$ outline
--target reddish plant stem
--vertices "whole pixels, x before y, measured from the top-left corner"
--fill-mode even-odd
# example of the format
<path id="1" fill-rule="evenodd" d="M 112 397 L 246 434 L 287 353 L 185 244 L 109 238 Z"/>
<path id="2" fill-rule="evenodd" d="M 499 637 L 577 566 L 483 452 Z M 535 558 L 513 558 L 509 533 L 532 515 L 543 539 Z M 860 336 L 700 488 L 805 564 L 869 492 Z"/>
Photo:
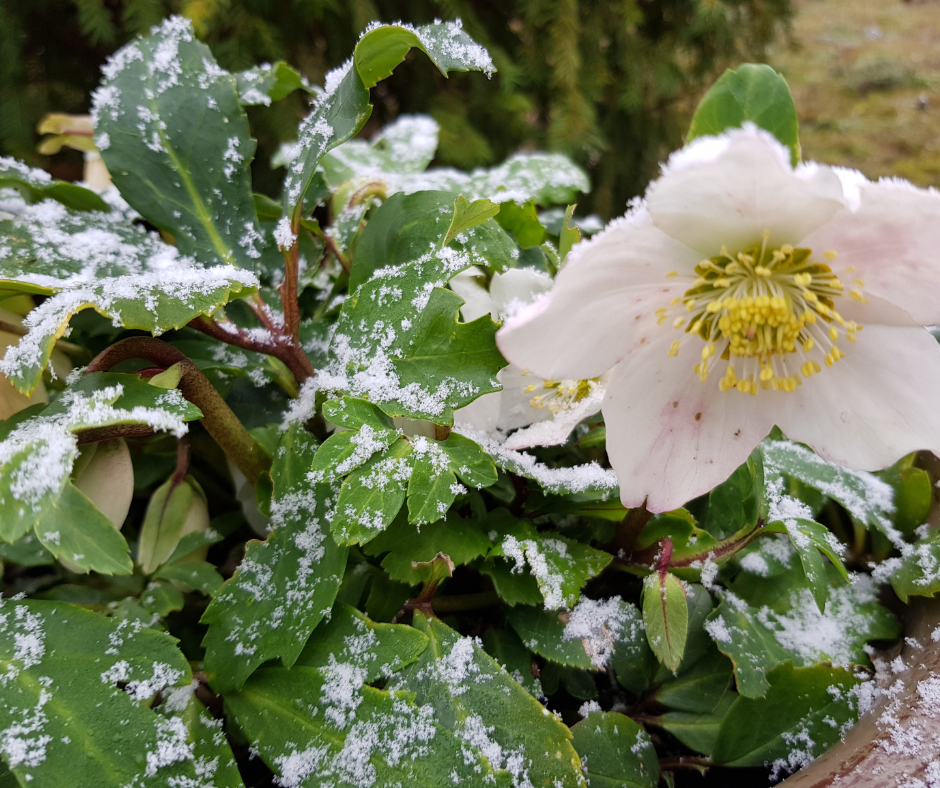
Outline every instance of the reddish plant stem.
<path id="1" fill-rule="evenodd" d="M 285 335 L 284 328 L 273 321 L 267 306 L 263 298 L 260 293 L 255 293 L 252 297 L 246 300 L 249 306 L 258 318 L 264 327 L 274 336 L 279 337 Z"/>
<path id="2" fill-rule="evenodd" d="M 336 244 L 334 239 L 328 233 L 323 233 L 323 237 L 327 250 L 335 256 L 347 274 L 351 273 L 351 264 L 347 257 L 342 253 Z"/>
<path id="3" fill-rule="evenodd" d="M 230 328 L 206 317 L 199 317 L 189 322 L 188 326 L 224 343 L 274 357 L 283 362 L 293 375 L 299 384 L 314 376 L 315 370 L 301 347 L 283 333 L 279 342 L 273 335 L 270 341 L 263 341 L 253 336 L 241 328 L 234 325 Z"/>
<path id="4" fill-rule="evenodd" d="M 281 297 L 286 334 L 299 346 L 300 313 L 299 308 L 299 238 L 297 234 L 299 228 L 295 228 L 295 240 L 290 249 L 284 252 L 285 264 L 285 271 L 284 280 L 278 289 Z"/>
<path id="5" fill-rule="evenodd" d="M 87 368 L 86 373 L 108 371 L 121 362 L 132 359 L 143 359 L 166 369 L 179 363 L 183 372 L 178 387 L 183 396 L 199 408 L 203 414 L 202 423 L 224 452 L 253 484 L 270 466 L 271 459 L 241 423 L 212 385 L 194 363 L 179 351 L 161 340 L 151 337 L 133 337 L 121 341 L 109 347 L 95 358 Z"/>

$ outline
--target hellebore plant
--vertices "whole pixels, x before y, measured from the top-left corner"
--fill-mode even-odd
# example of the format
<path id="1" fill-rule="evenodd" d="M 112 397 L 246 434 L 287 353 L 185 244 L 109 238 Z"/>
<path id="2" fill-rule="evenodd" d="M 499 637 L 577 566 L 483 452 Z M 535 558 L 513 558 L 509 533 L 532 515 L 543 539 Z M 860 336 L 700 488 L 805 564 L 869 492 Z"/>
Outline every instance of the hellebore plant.
<path id="1" fill-rule="evenodd" d="M 831 779 L 851 777 L 854 752 L 842 759 L 839 740 L 871 705 L 894 717 L 865 718 L 857 731 L 881 730 L 905 708 L 919 726 L 936 699 L 935 677 L 899 672 L 889 698 L 878 699 L 879 651 L 903 636 L 895 610 L 940 590 L 940 540 L 931 529 L 935 465 L 916 450 L 940 447 L 930 395 L 939 382 L 937 343 L 922 327 L 937 321 L 940 196 L 896 182 L 870 183 L 856 173 L 799 163 L 796 111 L 784 80 L 766 65 L 726 72 L 700 103 L 688 142 L 625 217 L 579 244 L 599 222 L 574 215 L 576 195 L 591 188 L 583 171 L 561 154 L 521 152 L 489 170 L 432 169 L 439 129 L 432 117 L 404 116 L 363 140 L 372 88 L 417 48 L 442 72 L 494 70 L 488 54 L 455 23 L 370 25 L 347 61 L 315 88 L 284 62 L 228 74 L 183 19 L 174 16 L 111 56 L 87 117 L 49 116 L 44 151 L 70 144 L 90 154 L 87 184 L 64 183 L 14 160 L 0 159 L 0 756 L 0 785 L 58 788 L 440 787 L 583 788 L 600 784 L 655 788 L 679 769 L 726 769 L 729 783 L 758 785 L 804 766 L 835 744 Z M 251 119 L 296 90 L 312 105 L 271 165 L 286 168 L 280 190 L 253 192 Z M 940 660 L 936 610 L 903 634 L 926 666 Z M 932 781 L 936 765 L 910 746 L 897 779 Z"/>
<path id="2" fill-rule="evenodd" d="M 505 323 L 496 340 L 507 360 L 544 378 L 590 381 L 609 374 L 603 409 L 610 461 L 617 473 L 623 505 L 658 512 L 674 509 L 725 481 L 774 426 L 832 462 L 864 470 L 880 470 L 916 449 L 940 450 L 940 420 L 928 400 L 940 381 L 940 346 L 922 327 L 940 322 L 936 291 L 940 266 L 940 194 L 899 181 L 868 182 L 860 173 L 811 163 L 791 167 L 789 151 L 769 133 L 749 124 L 718 136 L 700 138 L 672 156 L 643 199 L 599 235 L 575 248 L 548 295 Z"/>

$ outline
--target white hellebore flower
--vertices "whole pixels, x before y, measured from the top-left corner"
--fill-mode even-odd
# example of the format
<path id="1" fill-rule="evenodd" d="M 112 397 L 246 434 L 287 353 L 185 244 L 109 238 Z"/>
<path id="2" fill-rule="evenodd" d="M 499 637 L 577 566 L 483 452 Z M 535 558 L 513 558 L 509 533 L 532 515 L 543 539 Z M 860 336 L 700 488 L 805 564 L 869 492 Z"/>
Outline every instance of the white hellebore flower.
<path id="1" fill-rule="evenodd" d="M 940 195 L 894 179 L 871 183 L 858 173 L 815 164 L 790 167 L 788 151 L 770 135 L 750 125 L 718 137 L 702 138 L 674 154 L 644 198 L 600 235 L 574 249 L 548 295 L 505 324 L 496 340 L 506 359 L 545 378 L 590 379 L 611 372 L 602 408 L 607 428 L 607 449 L 626 507 L 646 505 L 653 513 L 673 509 L 724 481 L 776 424 L 792 440 L 806 443 L 831 462 L 866 470 L 883 468 L 914 449 L 940 450 L 940 411 L 933 400 L 940 387 L 940 347 L 923 327 L 940 321 Z"/>
<path id="2" fill-rule="evenodd" d="M 497 378 L 503 387 L 502 391 L 482 396 L 469 405 L 455 412 L 455 426 L 467 427 L 487 433 L 516 431 L 502 445 L 511 450 L 563 443 L 580 421 L 598 412 L 604 395 L 604 381 L 600 379 L 588 380 L 544 379 L 513 363 L 498 372 Z M 495 320 L 507 320 L 550 290 L 553 282 L 548 275 L 532 269 L 511 269 L 504 274 L 494 274 L 489 292 L 478 283 L 479 269 L 471 268 L 453 278 L 449 286 L 467 302 L 461 310 L 464 320 L 469 322 L 489 312 Z"/>

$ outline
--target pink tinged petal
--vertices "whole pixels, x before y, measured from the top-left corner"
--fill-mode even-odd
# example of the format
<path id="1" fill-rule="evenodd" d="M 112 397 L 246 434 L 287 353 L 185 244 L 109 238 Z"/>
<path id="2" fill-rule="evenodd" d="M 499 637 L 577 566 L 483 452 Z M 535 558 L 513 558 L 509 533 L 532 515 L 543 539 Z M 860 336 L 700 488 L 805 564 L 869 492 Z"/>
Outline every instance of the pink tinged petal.
<path id="1" fill-rule="evenodd" d="M 598 377 L 635 349 L 646 346 L 655 337 L 672 330 L 668 324 L 657 325 L 655 312 L 688 290 L 699 255 L 668 237 L 651 225 L 644 208 L 614 223 L 602 234 L 579 246 L 557 277 L 551 293 L 505 322 L 497 337 L 497 345 L 509 361 L 546 379 L 586 379 Z M 680 276 L 667 279 L 669 271 L 678 271 Z"/>
<path id="2" fill-rule="evenodd" d="M 505 274 L 495 273 L 490 286 L 490 293 L 498 315 L 503 318 L 512 316 L 550 290 L 552 286 L 552 278 L 545 273 L 532 269 L 510 269 Z"/>
<path id="3" fill-rule="evenodd" d="M 620 482 L 621 501 L 630 508 L 645 504 L 652 513 L 673 510 L 725 481 L 769 432 L 774 424 L 774 411 L 786 393 L 769 391 L 753 396 L 735 391 L 721 392 L 717 384 L 725 369 L 720 360 L 705 384 L 693 372 L 693 366 L 699 361 L 702 343 L 687 340 L 676 357 L 667 357 L 671 337 L 665 337 L 640 353 L 635 353 L 614 369 L 602 408 L 607 430 L 607 454 Z"/>
<path id="4" fill-rule="evenodd" d="M 696 142 L 674 155 L 664 169 L 664 175 L 651 185 L 647 193 L 647 205 L 655 225 L 672 237 L 698 251 L 705 258 L 717 255 L 724 244 L 733 254 L 761 243 L 764 231 L 769 229 L 771 247 L 789 243 L 797 247 L 802 239 L 825 223 L 844 206 L 843 193 L 839 177 L 831 168 L 810 164 L 793 169 L 789 163 L 789 151 L 769 134 L 752 126 L 722 135 L 724 146 L 712 141 Z M 698 143 L 702 148 L 702 155 L 694 155 Z"/>
<path id="5" fill-rule="evenodd" d="M 919 189 L 903 181 L 882 181 L 875 183 L 846 178 L 849 201 L 857 203 L 857 210 L 844 210 L 800 243 L 820 254 L 831 249 L 838 255 L 829 265 L 842 280 L 847 293 L 856 277 L 864 281 L 863 294 L 882 298 L 907 311 L 918 325 L 940 323 L 940 191 Z M 864 310 L 856 310 L 860 322 L 867 323 Z M 855 266 L 855 272 L 845 272 L 846 267 Z"/>
<path id="6" fill-rule="evenodd" d="M 844 358 L 810 379 L 781 405 L 776 423 L 791 440 L 805 443 L 829 461 L 861 470 L 873 471 L 886 467 L 913 450 L 929 450 L 940 455 L 940 410 L 936 406 L 936 392 L 940 390 L 940 345 L 925 329 L 884 326 L 869 326 L 859 333 L 857 344 L 847 347 Z"/>

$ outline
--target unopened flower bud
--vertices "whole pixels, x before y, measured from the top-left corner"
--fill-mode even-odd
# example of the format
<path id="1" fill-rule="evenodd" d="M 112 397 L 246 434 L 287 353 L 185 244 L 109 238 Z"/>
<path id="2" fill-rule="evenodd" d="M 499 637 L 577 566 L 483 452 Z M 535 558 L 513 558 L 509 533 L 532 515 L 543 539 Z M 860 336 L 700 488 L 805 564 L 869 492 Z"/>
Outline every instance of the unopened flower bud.
<path id="1" fill-rule="evenodd" d="M 129 511 L 134 491 L 134 473 L 129 450 L 123 437 L 113 440 L 103 441 L 84 447 L 73 472 L 73 483 L 112 523 L 117 530 L 121 529 Z"/>
<path id="2" fill-rule="evenodd" d="M 46 392 L 42 382 L 30 396 L 24 395 L 17 390 L 4 374 L 0 372 L 0 420 L 5 420 L 29 406 L 47 401 Z M 0 360 L 4 357 L 8 347 L 17 345 L 20 339 L 20 335 L 5 331 L 0 326 Z M 22 317 L 0 307 L 0 323 L 5 323 L 11 326 L 21 326 Z"/>
<path id="3" fill-rule="evenodd" d="M 180 480 L 171 478 L 155 491 L 149 502 L 139 540 L 138 562 L 145 574 L 152 574 L 172 556 L 183 537 L 191 533 L 209 531 L 209 515 L 206 497 L 198 483 L 190 475 Z M 208 548 L 204 546 L 186 556 L 186 560 L 203 560 Z"/>

